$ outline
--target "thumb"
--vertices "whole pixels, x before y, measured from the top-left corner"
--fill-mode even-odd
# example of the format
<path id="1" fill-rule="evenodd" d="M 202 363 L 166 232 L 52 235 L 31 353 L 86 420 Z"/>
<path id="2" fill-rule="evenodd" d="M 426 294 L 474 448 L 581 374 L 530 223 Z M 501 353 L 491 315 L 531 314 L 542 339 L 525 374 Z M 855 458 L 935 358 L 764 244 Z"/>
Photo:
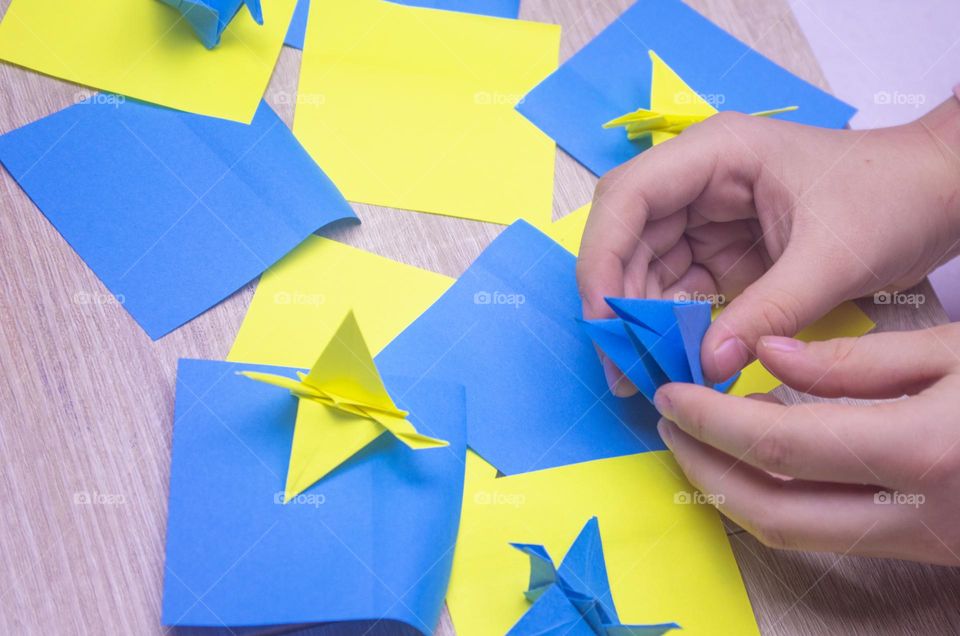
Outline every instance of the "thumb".
<path id="1" fill-rule="evenodd" d="M 834 260 L 791 244 L 767 272 L 749 286 L 727 306 L 708 330 L 701 347 L 701 361 L 707 378 L 715 383 L 726 380 L 756 357 L 756 345 L 760 337 L 768 335 L 793 336 L 801 329 L 824 315 L 848 297 L 843 275 L 844 268 Z"/>

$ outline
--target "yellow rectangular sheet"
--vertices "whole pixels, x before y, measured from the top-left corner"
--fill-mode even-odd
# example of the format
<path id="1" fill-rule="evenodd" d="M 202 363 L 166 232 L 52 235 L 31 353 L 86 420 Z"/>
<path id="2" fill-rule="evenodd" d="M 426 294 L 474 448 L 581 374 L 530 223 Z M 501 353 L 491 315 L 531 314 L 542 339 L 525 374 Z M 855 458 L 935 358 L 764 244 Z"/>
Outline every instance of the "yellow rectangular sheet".
<path id="1" fill-rule="evenodd" d="M 615 604 L 622 624 L 678 622 L 684 635 L 731 634 L 746 636 L 759 633 L 743 583 L 717 510 L 699 501 L 669 452 L 663 451 L 584 463 L 496 479 L 496 470 L 473 452 L 468 454 L 464 504 L 447 601 L 457 636 L 504 634 L 530 606 L 523 594 L 528 585 L 529 559 L 508 544 L 512 542 L 543 544 L 551 555 L 563 555 L 590 516 L 598 516 L 607 569 Z"/>
<path id="2" fill-rule="evenodd" d="M 557 66 L 560 29 L 554 25 L 397 5 L 379 0 L 312 0 L 306 36 L 294 128 L 295 134 L 349 200 L 506 224 L 523 217 L 539 227 L 550 222 L 554 169 L 555 143 L 514 110 L 515 103 Z"/>
<path id="3" fill-rule="evenodd" d="M 376 354 L 448 289 L 453 280 L 445 276 L 398 262 L 326 238 L 312 236 L 263 274 L 228 358 L 233 361 L 309 368 L 340 325 L 344 315 L 352 308 L 371 353 Z"/>
<path id="4" fill-rule="evenodd" d="M 0 26 L 0 59 L 62 79 L 184 111 L 249 123 L 264 93 L 280 51 L 297 0 L 263 0 L 264 26 L 257 25 L 246 9 L 240 11 L 223 34 L 221 42 L 214 50 L 207 50 L 178 11 L 156 0 L 13 0 Z"/>

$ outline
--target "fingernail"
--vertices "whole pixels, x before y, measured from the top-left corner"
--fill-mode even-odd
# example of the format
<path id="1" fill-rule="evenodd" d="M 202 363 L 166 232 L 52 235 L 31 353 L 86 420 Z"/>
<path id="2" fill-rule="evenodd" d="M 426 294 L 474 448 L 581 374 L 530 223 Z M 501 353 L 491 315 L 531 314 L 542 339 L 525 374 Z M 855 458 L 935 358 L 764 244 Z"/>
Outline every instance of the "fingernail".
<path id="1" fill-rule="evenodd" d="M 602 360 L 602 366 L 606 381 L 610 390 L 613 395 L 618 396 L 619 384 L 622 377 L 622 374 L 609 359 L 604 356 Z"/>
<path id="2" fill-rule="evenodd" d="M 659 413 L 664 417 L 669 419 L 673 419 L 672 402 L 665 390 L 661 389 L 655 393 L 654 400 L 654 404 Z"/>
<path id="3" fill-rule="evenodd" d="M 730 337 L 722 342 L 715 349 L 713 354 L 715 364 L 723 377 L 728 377 L 745 366 L 749 359 L 749 353 L 746 347 L 742 341 L 735 337 Z"/>
<path id="4" fill-rule="evenodd" d="M 667 419 L 662 418 L 658 421 L 657 428 L 658 432 L 665 443 L 669 446 L 672 444 L 672 430 L 673 426 Z"/>
<path id="5" fill-rule="evenodd" d="M 792 338 L 773 336 L 763 336 L 760 341 L 761 346 L 772 351 L 784 353 L 793 353 L 799 351 L 805 346 L 805 342 Z"/>

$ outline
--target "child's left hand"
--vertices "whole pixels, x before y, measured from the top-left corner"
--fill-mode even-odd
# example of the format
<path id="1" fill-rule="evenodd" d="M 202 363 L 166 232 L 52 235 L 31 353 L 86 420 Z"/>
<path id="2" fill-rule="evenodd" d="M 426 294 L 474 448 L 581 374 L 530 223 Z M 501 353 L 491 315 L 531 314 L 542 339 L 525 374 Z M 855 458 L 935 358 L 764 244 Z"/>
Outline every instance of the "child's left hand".
<path id="1" fill-rule="evenodd" d="M 788 386 L 817 396 L 875 399 L 910 397 L 877 405 L 817 404 L 781 405 L 771 398 L 749 399 L 725 395 L 701 386 L 675 383 L 663 386 L 656 395 L 661 434 L 691 482 L 715 500 L 722 511 L 770 547 L 900 558 L 960 566 L 960 323 L 912 332 L 886 333 L 807 344 L 786 337 L 761 337 L 757 350 L 760 361 Z"/>

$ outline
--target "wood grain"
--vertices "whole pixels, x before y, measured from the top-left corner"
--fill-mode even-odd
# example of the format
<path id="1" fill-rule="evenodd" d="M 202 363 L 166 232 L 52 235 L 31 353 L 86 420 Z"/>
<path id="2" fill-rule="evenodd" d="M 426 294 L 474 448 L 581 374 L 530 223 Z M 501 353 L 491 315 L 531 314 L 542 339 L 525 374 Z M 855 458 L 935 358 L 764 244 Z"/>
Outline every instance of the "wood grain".
<path id="1" fill-rule="evenodd" d="M 0 578 L 0 633 L 148 634 L 162 632 L 159 622 L 175 365 L 178 357 L 224 358 L 251 299 L 254 283 L 159 342 L 151 342 L 43 217 L 5 171 L 0 178 L 0 278 L 0 362 L 5 374 L 0 386 Z M 907 563 L 771 551 L 732 526 L 732 540 L 763 634 L 848 634 L 957 633 L 960 629 L 960 571 Z M 457 276 L 499 231 L 496 226 L 358 204 L 363 226 L 335 228 L 329 235 L 392 258 Z M 827 86 L 785 0 L 696 0 L 689 3 L 740 38 L 794 72 L 820 86 Z M 0 63 L 0 132 L 5 132 L 67 106 L 90 90 Z M 628 0 L 523 0 L 522 18 L 563 24 L 562 58 L 571 55 L 629 5 Z M 555 218 L 589 201 L 596 180 L 561 151 L 556 166 Z M 284 49 L 266 97 L 289 125 L 292 119 L 300 52 Z M 916 309 L 863 305 L 883 329 L 917 328 L 945 320 L 935 301 Z M 454 634 L 446 614 L 437 633 Z M 325 635 L 337 630 L 323 627 L 311 631 Z M 782 399 L 799 399 L 781 388 Z M 2 14 L 11 0 L 0 0 Z M 928 286 L 919 290 L 933 298 Z"/>

